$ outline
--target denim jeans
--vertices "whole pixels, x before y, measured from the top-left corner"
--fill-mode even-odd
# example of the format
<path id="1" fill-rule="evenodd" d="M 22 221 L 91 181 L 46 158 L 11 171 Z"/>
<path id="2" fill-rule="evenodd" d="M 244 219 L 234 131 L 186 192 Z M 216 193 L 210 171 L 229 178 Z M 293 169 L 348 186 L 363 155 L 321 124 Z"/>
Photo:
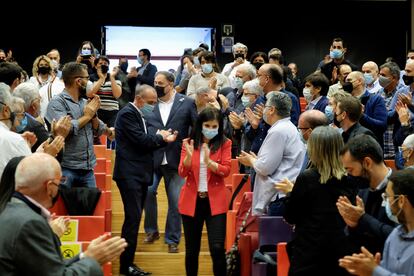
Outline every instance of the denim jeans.
<path id="1" fill-rule="evenodd" d="M 177 170 L 167 167 L 169 166 L 161 165 L 158 174 L 159 180 L 162 176 L 164 179 L 165 187 L 168 200 L 168 208 L 167 219 L 165 229 L 165 243 L 170 244 L 174 243 L 179 244 L 181 236 L 181 216 L 178 211 L 178 203 L 180 192 L 185 180 L 179 176 Z M 159 182 L 154 178 L 153 185 L 149 187 L 145 206 L 145 216 L 144 227 L 147 233 L 151 233 L 156 232 L 158 228 L 157 221 L 157 199 L 156 195 Z"/>
<path id="2" fill-rule="evenodd" d="M 66 179 L 65 183 L 60 183 L 70 188 L 73 186 L 78 187 L 96 187 L 96 182 L 94 172 L 93 170 L 71 169 L 66 168 L 62 167 L 62 175 L 67 178 Z"/>

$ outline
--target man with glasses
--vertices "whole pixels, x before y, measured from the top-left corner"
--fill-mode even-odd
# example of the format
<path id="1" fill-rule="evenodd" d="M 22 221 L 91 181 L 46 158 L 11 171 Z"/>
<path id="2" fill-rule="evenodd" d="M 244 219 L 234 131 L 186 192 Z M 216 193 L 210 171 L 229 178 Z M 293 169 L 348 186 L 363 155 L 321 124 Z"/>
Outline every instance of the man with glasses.
<path id="1" fill-rule="evenodd" d="M 0 215 L 0 275 L 6 276 L 17 275 L 103 275 L 101 266 L 118 257 L 127 245 L 124 239 L 117 237 L 110 238 L 106 235 L 101 236 L 91 242 L 86 251 L 66 262 L 63 258 L 60 249 L 60 243 L 49 225 L 50 213 L 48 209 L 52 207 L 58 196 L 60 182 L 62 177 L 60 165 L 55 158 L 43 153 L 35 153 L 22 160 L 16 168 L 15 179 L 15 185 L 16 191 L 10 201 Z"/>
<path id="2" fill-rule="evenodd" d="M 10 131 L 10 129 L 13 125 L 14 119 L 14 113 L 12 113 L 10 105 L 11 105 L 11 96 L 9 91 L 9 87 L 5 84 L 0 82 L 0 153 L 0 178 L 3 173 L 3 171 L 9 160 L 14 157 L 21 156 L 26 156 L 31 154 L 30 148 L 26 140 L 20 135 L 14 132 Z M 37 138 L 33 135 L 34 139 Z"/>
<path id="3" fill-rule="evenodd" d="M 388 218 L 382 201 L 381 194 L 385 191 L 388 179 L 392 172 L 391 168 L 386 167 L 383 158 L 383 152 L 378 142 L 372 136 L 361 134 L 349 140 L 345 146 L 341 151 L 341 160 L 350 177 L 354 179 L 354 183 L 362 184 L 360 186 L 368 185 L 368 187 L 360 190 L 356 199 L 340 196 L 337 202 L 338 209 L 347 226 L 346 230 L 349 234 L 350 242 L 354 245 L 356 250 L 361 246 L 365 246 L 370 252 L 382 252 L 385 241 L 395 226 L 395 223 Z"/>
<path id="4" fill-rule="evenodd" d="M 399 152 L 404 162 L 404 164 L 403 164 L 405 169 L 410 168 L 414 168 L 414 134 L 410 134 L 412 135 L 407 136 L 404 141 L 402 145 L 398 147 Z"/>
<path id="5" fill-rule="evenodd" d="M 392 231 L 385 243 L 381 262 L 381 256 L 378 251 L 374 256 L 371 252 L 375 253 L 375 251 L 369 251 L 362 246 L 361 253 L 350 256 L 346 256 L 339 260 L 339 265 L 345 268 L 349 273 L 357 275 L 412 275 L 414 268 L 414 226 L 412 222 L 414 221 L 414 169 L 407 169 L 395 172 L 389 177 L 388 185 L 383 196 L 383 202 L 386 207 L 388 217 L 392 220 L 401 224 Z"/>
<path id="6" fill-rule="evenodd" d="M 96 159 L 93 148 L 93 135 L 101 136 L 103 133 L 113 139 L 114 134 L 114 130 L 106 126 L 96 115 L 96 113 L 100 106 L 100 100 L 97 95 L 90 100 L 85 99 L 87 82 L 89 78 L 87 67 L 83 64 L 74 62 L 70 62 L 65 65 L 62 71 L 62 77 L 65 84 L 65 88 L 63 92 L 53 98 L 48 105 L 46 118 L 51 124 L 53 120 L 57 121 L 64 116 L 70 116 L 71 120 L 71 129 L 65 141 L 65 149 L 61 163 L 63 175 L 67 177 L 66 186 L 71 187 L 75 183 L 82 187 L 96 187 L 94 172 L 93 170 L 96 164 Z"/>

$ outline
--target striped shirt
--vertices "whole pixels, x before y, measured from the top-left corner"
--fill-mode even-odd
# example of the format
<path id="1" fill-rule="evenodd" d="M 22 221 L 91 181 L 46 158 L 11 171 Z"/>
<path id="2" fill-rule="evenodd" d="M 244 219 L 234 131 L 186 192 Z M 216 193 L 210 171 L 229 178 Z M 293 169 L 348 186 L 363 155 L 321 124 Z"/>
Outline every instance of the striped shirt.
<path id="1" fill-rule="evenodd" d="M 111 80 L 107 79 L 100 89 L 96 94 L 100 97 L 101 104 L 100 109 L 108 111 L 119 110 L 119 105 L 118 101 L 113 95 L 111 84 Z M 116 83 L 120 88 L 122 84 L 120 80 L 116 80 Z"/>

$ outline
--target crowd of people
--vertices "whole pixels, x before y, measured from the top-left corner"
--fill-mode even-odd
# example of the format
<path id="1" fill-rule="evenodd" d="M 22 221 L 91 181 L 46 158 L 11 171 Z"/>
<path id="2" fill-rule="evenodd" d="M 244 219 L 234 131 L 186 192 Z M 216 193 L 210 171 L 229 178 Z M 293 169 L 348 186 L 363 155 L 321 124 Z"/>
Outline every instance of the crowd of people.
<path id="1" fill-rule="evenodd" d="M 414 185 L 414 103 L 412 99 L 414 88 L 414 50 L 408 51 L 403 71 L 396 62 L 388 61 L 378 66 L 374 61 L 364 60 L 361 69 L 346 58 L 347 46 L 341 38 L 334 38 L 329 48 L 329 56 L 301 81 L 298 64 L 286 64 L 280 49 L 253 53 L 248 61 L 248 46 L 237 42 L 232 48 L 234 60 L 220 69 L 215 53 L 203 44 L 194 50 L 186 49 L 176 71 L 159 71 L 152 62 L 150 49 L 140 49 L 137 54 L 138 68 L 129 68 L 127 57 L 120 58 L 118 65 L 109 70 L 110 58 L 100 54 L 89 40 L 81 44 L 76 59 L 61 66 L 59 52 L 56 48 L 34 60 L 31 78 L 0 49 L 0 225 L 0 275 L 20 275 L 30 272 L 41 275 L 101 275 L 99 265 L 120 257 L 120 275 L 150 275 L 134 262 L 139 226 L 144 211 L 145 243 L 153 243 L 161 237 L 157 221 L 157 188 L 163 178 L 168 201 L 164 240 L 171 254 L 179 252 L 182 229 L 185 237 L 185 269 L 188 276 L 197 275 L 203 225 L 206 224 L 214 276 L 226 275 L 225 246 L 227 201 L 224 180 L 230 173 L 231 158 L 239 160 L 240 171 L 250 176 L 253 194 L 252 215 L 282 216 L 295 227 L 294 239 L 287 246 L 290 263 L 289 275 L 412 275 L 414 268 Z M 87 250 L 69 262 L 64 262 L 59 250 L 58 237 L 67 226 L 67 220 L 53 217 L 48 210 L 56 202 L 60 184 L 68 187 L 96 187 L 94 172 L 96 161 L 93 146 L 103 134 L 109 139 L 108 147 L 115 148 L 113 179 L 117 185 L 124 205 L 124 220 L 120 237 L 101 236 L 91 242 Z M 386 166 L 385 159 L 396 163 L 394 170 Z"/>

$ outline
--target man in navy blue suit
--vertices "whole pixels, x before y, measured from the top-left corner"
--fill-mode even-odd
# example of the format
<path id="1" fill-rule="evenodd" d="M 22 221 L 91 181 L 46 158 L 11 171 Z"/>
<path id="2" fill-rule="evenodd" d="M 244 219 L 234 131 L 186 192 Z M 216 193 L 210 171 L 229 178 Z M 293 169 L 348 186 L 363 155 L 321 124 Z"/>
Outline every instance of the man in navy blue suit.
<path id="1" fill-rule="evenodd" d="M 160 130 L 153 134 L 148 133 L 146 122 L 146 117 L 152 110 L 157 100 L 157 96 L 154 88 L 148 85 L 142 85 L 137 87 L 133 103 L 128 103 L 118 114 L 115 125 L 116 133 L 116 155 L 113 179 L 115 180 L 120 191 L 124 207 L 125 218 L 123 223 L 121 236 L 127 241 L 128 246 L 122 254 L 120 258 L 120 273 L 126 275 L 145 275 L 149 274 L 133 264 L 134 257 L 137 244 L 137 237 L 143 208 L 148 188 L 152 183 L 153 173 L 153 154 L 154 150 L 175 141 L 178 133 L 167 130 Z"/>
<path id="2" fill-rule="evenodd" d="M 156 150 L 154 154 L 154 168 L 157 174 L 158 180 L 163 176 L 168 200 L 168 210 L 165 234 L 165 241 L 168 245 L 168 253 L 177 253 L 181 235 L 181 217 L 178 211 L 178 200 L 182 185 L 184 184 L 184 179 L 178 175 L 178 167 L 180 160 L 181 147 L 183 139 L 189 136 L 190 131 L 197 118 L 196 106 L 194 100 L 186 96 L 177 93 L 174 89 L 174 75 L 166 71 L 159 71 L 155 76 L 154 83 L 158 98 L 158 102 L 155 106 L 154 110 L 148 118 L 149 132 L 154 133 L 160 129 L 170 129 L 178 131 L 177 141 L 174 142 L 161 149 Z M 154 184 L 149 188 L 147 200 L 145 207 L 145 228 L 147 233 L 147 237 L 158 237 L 156 193 L 159 181 L 154 181 Z M 146 242 L 155 240 L 146 238 Z"/>

